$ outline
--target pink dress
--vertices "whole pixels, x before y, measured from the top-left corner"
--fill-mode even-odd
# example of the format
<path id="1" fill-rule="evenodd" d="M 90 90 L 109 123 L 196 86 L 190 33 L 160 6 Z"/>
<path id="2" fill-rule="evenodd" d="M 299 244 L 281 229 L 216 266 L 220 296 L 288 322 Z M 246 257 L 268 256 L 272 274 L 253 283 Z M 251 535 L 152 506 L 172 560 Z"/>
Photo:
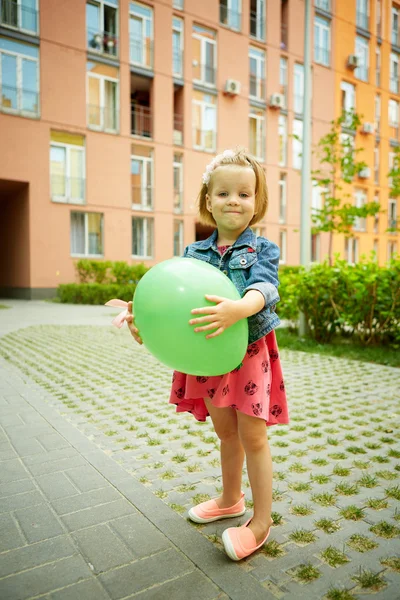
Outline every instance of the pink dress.
<path id="1" fill-rule="evenodd" d="M 284 382 L 275 332 L 271 331 L 268 335 L 249 345 L 241 365 L 225 375 L 208 377 L 188 375 L 177 371 L 173 373 L 171 393 L 169 403 L 177 405 L 176 412 L 190 412 L 199 421 L 205 421 L 209 414 L 203 398 L 208 398 L 216 408 L 230 407 L 248 415 L 257 417 L 265 420 L 267 426 L 278 424 L 289 424 L 289 417 Z M 220 247 L 221 253 L 227 248 Z"/>

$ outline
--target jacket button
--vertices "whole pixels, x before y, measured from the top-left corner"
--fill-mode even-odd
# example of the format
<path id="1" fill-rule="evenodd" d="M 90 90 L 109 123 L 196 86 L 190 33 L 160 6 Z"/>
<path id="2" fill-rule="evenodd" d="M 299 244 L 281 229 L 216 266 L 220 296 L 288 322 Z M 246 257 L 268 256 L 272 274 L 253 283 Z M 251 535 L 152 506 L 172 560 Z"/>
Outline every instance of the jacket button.
<path id="1" fill-rule="evenodd" d="M 223 274 L 227 275 L 228 274 L 227 270 L 223 270 Z"/>
<path id="2" fill-rule="evenodd" d="M 247 262 L 246 258 L 241 258 L 240 260 L 240 264 L 242 265 L 246 265 L 247 263 Z"/>

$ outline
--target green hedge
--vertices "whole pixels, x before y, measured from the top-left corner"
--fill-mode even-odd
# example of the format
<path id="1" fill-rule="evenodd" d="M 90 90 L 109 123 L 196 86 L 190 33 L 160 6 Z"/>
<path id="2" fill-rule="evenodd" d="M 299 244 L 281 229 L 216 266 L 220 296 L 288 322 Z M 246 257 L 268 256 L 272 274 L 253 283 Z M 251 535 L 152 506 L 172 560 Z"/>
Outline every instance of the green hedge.
<path id="1" fill-rule="evenodd" d="M 84 259 L 75 262 L 75 267 L 79 283 L 89 283 L 108 284 L 115 283 L 121 285 L 126 285 L 138 282 L 148 269 L 143 263 L 130 265 L 122 261 L 115 261 L 117 262 Z"/>
<path id="2" fill-rule="evenodd" d="M 332 267 L 326 263 L 313 265 L 308 271 L 301 269 L 297 272 L 283 269 L 280 275 L 281 284 L 279 290 L 282 301 L 276 306 L 279 317 L 296 323 L 300 309 L 304 313 L 310 328 L 310 334 L 317 342 L 329 342 L 335 334 L 353 335 L 364 344 L 383 343 L 400 344 L 400 257 L 383 267 L 379 267 L 374 260 L 363 260 L 355 265 L 348 265 L 345 261 L 337 259 Z"/>
<path id="3" fill-rule="evenodd" d="M 101 305 L 114 298 L 118 298 L 122 300 L 128 301 L 132 300 L 134 292 L 136 288 L 136 284 L 118 285 L 120 284 L 108 284 L 90 283 L 76 284 L 62 284 L 58 286 L 57 293 L 58 297 L 62 303 L 84 304 Z"/>

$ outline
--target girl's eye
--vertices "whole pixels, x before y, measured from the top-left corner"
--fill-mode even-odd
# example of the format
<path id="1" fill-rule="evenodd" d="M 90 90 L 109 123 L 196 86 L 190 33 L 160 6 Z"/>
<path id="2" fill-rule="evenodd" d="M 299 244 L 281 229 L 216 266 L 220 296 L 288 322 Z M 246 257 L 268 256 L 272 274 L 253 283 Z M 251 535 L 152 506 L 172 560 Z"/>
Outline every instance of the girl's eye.
<path id="1" fill-rule="evenodd" d="M 220 191 L 219 196 L 225 196 L 228 194 L 225 192 L 221 192 Z"/>
<path id="2" fill-rule="evenodd" d="M 248 196 L 248 194 L 244 193 L 242 193 L 241 196 L 247 198 Z"/>

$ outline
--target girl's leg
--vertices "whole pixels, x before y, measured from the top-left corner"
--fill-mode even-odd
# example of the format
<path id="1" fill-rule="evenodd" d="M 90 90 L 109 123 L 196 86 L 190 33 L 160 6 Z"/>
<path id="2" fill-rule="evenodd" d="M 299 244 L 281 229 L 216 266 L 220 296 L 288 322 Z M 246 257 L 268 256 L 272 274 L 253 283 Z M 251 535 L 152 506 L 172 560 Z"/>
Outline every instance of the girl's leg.
<path id="1" fill-rule="evenodd" d="M 246 457 L 248 475 L 251 487 L 254 505 L 254 515 L 249 526 L 256 538 L 257 543 L 261 543 L 265 536 L 272 522 L 271 516 L 272 502 L 272 462 L 266 430 L 265 420 L 237 412 L 239 437 L 244 448 Z"/>
<path id="2" fill-rule="evenodd" d="M 204 399 L 207 408 L 212 420 L 216 433 L 220 440 L 221 464 L 222 473 L 223 491 L 221 496 L 216 501 L 219 508 L 227 508 L 234 505 L 239 501 L 241 494 L 242 473 L 244 457 L 244 450 L 238 435 L 238 426 L 236 410 L 229 408 L 220 408 L 214 407 L 208 399 Z"/>

